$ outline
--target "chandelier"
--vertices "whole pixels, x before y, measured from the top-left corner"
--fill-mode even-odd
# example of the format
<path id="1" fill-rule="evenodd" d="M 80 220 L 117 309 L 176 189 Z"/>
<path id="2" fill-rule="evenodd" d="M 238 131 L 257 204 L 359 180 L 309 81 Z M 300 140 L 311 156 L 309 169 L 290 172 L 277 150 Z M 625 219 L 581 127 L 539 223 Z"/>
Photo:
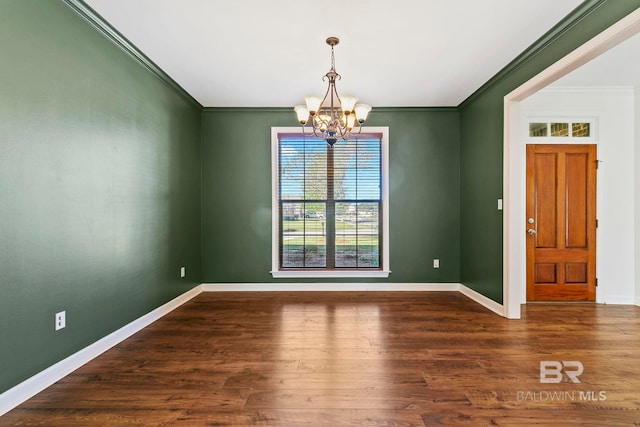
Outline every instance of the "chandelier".
<path id="1" fill-rule="evenodd" d="M 350 136 L 359 134 L 372 106 L 365 104 L 357 104 L 358 98 L 349 95 L 339 96 L 336 89 L 336 80 L 340 80 L 341 76 L 335 70 L 334 46 L 339 43 L 339 39 L 335 37 L 328 37 L 325 42 L 331 47 L 331 68 L 322 79 L 328 82 L 328 86 L 324 99 L 314 96 L 305 97 L 305 105 L 299 105 L 294 108 L 305 135 L 313 135 L 323 138 L 332 148 L 339 138 L 347 141 Z M 307 123 L 311 123 L 311 129 L 307 130 Z M 357 125 L 357 131 L 353 130 Z"/>

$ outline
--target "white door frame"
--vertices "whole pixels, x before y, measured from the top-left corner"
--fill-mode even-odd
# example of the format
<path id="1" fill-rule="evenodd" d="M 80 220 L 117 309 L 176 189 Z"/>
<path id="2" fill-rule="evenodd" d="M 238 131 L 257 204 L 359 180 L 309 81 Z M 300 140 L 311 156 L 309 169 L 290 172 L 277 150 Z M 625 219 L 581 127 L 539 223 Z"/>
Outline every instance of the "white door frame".
<path id="1" fill-rule="evenodd" d="M 503 298 L 504 317 L 518 320 L 521 316 L 521 307 L 523 282 L 526 281 L 526 271 L 523 271 L 523 263 L 525 239 L 523 224 L 523 219 L 511 213 L 519 212 L 519 205 L 524 196 L 520 185 L 510 185 L 511 164 L 519 160 L 512 157 L 511 144 L 520 141 L 522 137 L 520 130 L 520 102 L 526 98 L 608 50 L 640 32 L 640 7 L 634 11 L 517 88 L 504 97 L 504 118 L 503 197 L 504 201 L 503 224 Z"/>

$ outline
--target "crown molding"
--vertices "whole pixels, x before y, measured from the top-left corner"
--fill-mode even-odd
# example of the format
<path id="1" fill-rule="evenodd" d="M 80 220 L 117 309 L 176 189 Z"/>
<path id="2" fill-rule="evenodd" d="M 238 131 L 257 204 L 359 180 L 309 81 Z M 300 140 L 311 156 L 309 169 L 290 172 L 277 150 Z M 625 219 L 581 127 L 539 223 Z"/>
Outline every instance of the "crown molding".
<path id="1" fill-rule="evenodd" d="M 370 114 L 374 112 L 382 112 L 386 113 L 395 112 L 454 112 L 458 111 L 458 107 L 454 106 L 425 106 L 403 107 L 387 107 L 383 106 L 381 107 L 375 107 L 372 109 Z"/>
<path id="2" fill-rule="evenodd" d="M 113 27 L 100 15 L 82 0 L 61 0 L 77 14 L 115 45 L 130 56 L 164 83 L 175 91 L 183 98 L 195 107 L 201 109 L 202 105 L 168 75 L 139 49 L 125 37 Z"/>
<path id="3" fill-rule="evenodd" d="M 293 107 L 203 107 L 202 112 L 282 112 L 293 113 Z M 411 112 L 454 112 L 458 111 L 458 107 L 373 107 L 370 114 L 374 113 Z"/>
<path id="4" fill-rule="evenodd" d="M 289 112 L 293 114 L 293 107 L 203 107 L 201 112 Z"/>
<path id="5" fill-rule="evenodd" d="M 553 27 L 546 33 L 484 84 L 461 103 L 459 104 L 458 108 L 463 109 L 488 90 L 507 76 L 525 64 L 541 52 L 548 46 L 556 41 L 577 24 L 606 2 L 608 0 L 587 0 L 582 3 L 561 21 Z"/>

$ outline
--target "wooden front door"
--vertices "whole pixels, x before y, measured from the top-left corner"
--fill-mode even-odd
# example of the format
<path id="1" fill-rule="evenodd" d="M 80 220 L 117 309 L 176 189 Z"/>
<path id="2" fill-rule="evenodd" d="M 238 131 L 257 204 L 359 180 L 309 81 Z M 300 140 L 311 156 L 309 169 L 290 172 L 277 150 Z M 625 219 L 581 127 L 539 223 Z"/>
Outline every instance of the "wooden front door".
<path id="1" fill-rule="evenodd" d="M 555 145 L 537 144 L 527 146 L 526 211 L 525 223 L 527 236 L 526 253 L 527 301 L 595 301 L 596 273 L 596 169 L 597 165 L 596 145 Z"/>

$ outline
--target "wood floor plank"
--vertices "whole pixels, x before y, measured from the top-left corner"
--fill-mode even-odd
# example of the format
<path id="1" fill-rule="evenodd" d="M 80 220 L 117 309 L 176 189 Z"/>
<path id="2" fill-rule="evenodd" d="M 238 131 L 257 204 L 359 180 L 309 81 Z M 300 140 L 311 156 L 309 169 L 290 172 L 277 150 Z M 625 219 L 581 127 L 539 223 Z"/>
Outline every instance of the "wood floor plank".
<path id="1" fill-rule="evenodd" d="M 414 373 L 392 373 L 380 372 L 363 375 L 359 373 L 344 373 L 337 376 L 333 373 L 311 374 L 263 373 L 249 371 L 228 377 L 223 387 L 236 388 L 249 388 L 253 390 L 273 390 L 277 389 L 292 390 L 306 390 L 310 389 L 319 390 L 335 389 L 339 387 L 340 390 L 358 390 L 391 389 L 395 387 L 408 385 L 421 386 L 426 385 L 424 378 Z"/>
<path id="2" fill-rule="evenodd" d="M 189 411 L 174 421 L 171 425 L 186 427 L 209 425 L 240 426 L 271 426 L 292 427 L 311 426 L 315 427 L 358 426 L 424 427 L 421 412 L 412 409 L 394 410 L 370 409 L 333 409 L 329 410 L 317 409 L 282 409 L 264 408 L 253 411 L 245 411 L 241 413 L 220 411 L 213 414 L 203 410 L 197 410 Z"/>
<path id="3" fill-rule="evenodd" d="M 130 408 L 123 410 L 111 408 L 104 409 L 96 408 L 89 409 L 26 409 L 20 418 L 0 417 L 0 425 L 57 427 L 78 426 L 147 426 L 152 427 L 174 425 L 182 418 L 187 416 L 184 411 L 154 409 L 150 410 L 138 410 Z M 7 418 L 7 424 L 5 424 L 4 418 Z"/>
<path id="4" fill-rule="evenodd" d="M 407 426 L 640 426 L 640 307 L 582 304 L 531 304 L 523 307 L 523 319 L 507 321 L 455 292 L 349 292 L 203 293 L 0 418 L 0 426 L 194 426 L 217 425 L 319 426 L 368 425 Z M 540 361 L 580 361 L 584 367 L 579 384 L 565 379 L 557 383 L 541 383 Z"/>
<path id="5" fill-rule="evenodd" d="M 611 427 L 638 426 L 638 413 L 612 410 L 601 410 L 569 409 L 565 410 L 539 409 L 514 410 L 510 411 L 498 410 L 480 410 L 476 409 L 448 410 L 444 409 L 423 414 L 422 418 L 425 426 L 456 426 L 479 427 L 487 426 L 516 427 L 563 427 L 570 426 L 593 427 Z"/>
<path id="6" fill-rule="evenodd" d="M 437 391 L 430 389 L 425 385 L 413 386 L 388 387 L 384 389 L 364 390 L 333 389 L 281 390 L 259 391 L 250 395 L 246 405 L 247 408 L 270 408 L 274 407 L 288 409 L 379 409 L 395 411 L 409 409 L 427 410 L 435 402 L 448 402 L 454 405 L 470 406 L 470 402 L 463 391 L 451 389 L 444 391 Z"/>

